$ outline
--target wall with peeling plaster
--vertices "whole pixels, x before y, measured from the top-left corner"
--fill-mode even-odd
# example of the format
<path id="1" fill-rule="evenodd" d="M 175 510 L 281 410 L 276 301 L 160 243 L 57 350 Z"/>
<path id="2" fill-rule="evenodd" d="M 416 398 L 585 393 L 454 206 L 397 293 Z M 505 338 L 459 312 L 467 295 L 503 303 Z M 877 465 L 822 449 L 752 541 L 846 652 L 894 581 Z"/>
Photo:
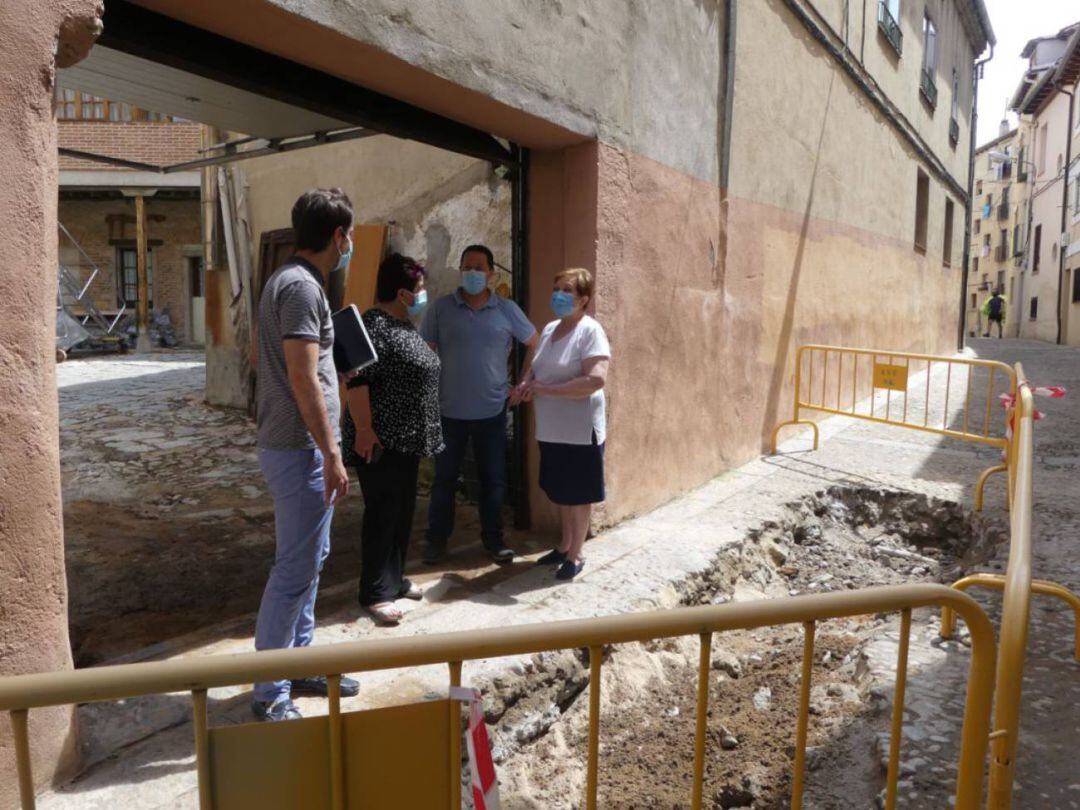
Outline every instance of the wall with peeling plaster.
<path id="1" fill-rule="evenodd" d="M 353 201 L 356 223 L 390 225 L 390 249 L 409 255 L 426 265 L 433 294 L 454 289 L 460 249 L 475 242 L 489 244 L 501 264 L 510 265 L 510 188 L 486 162 L 414 142 L 381 135 L 302 151 L 255 159 L 238 164 L 249 187 L 253 231 L 256 241 L 261 232 L 289 226 L 290 207 L 306 188 L 337 185 L 343 188 Z"/>
<path id="2" fill-rule="evenodd" d="M 234 165 L 247 185 L 253 239 L 252 254 L 257 262 L 261 233 L 290 227 L 290 211 L 297 197 L 309 187 L 341 186 L 353 201 L 356 223 L 390 225 L 390 249 L 411 256 L 424 264 L 429 273 L 428 286 L 432 297 L 453 291 L 458 281 L 458 260 L 463 247 L 478 242 L 491 247 L 499 264 L 510 266 L 510 187 L 486 162 L 409 141 L 382 135 L 249 160 Z M 207 355 L 208 398 L 215 403 L 247 407 L 241 386 L 244 371 L 240 352 L 232 346 L 226 322 L 216 331 L 219 306 L 228 306 L 228 298 L 209 292 L 206 320 L 211 329 Z M 509 282 L 508 272 L 499 279 Z"/>

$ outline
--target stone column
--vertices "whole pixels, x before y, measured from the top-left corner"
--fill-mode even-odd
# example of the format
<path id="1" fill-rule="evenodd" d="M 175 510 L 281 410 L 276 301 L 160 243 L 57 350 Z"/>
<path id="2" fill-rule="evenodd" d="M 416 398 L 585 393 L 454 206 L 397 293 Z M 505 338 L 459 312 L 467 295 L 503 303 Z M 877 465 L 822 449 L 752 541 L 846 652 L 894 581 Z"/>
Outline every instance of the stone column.
<path id="1" fill-rule="evenodd" d="M 56 68 L 71 65 L 85 57 L 101 29 L 101 0 L 3 0 L 0 4 L 0 212 L 0 404 L 0 642 L 0 676 L 70 668 L 62 526 L 54 331 L 57 278 L 57 146 L 52 104 Z M 36 784 L 46 784 L 76 759 L 72 708 L 30 711 L 30 735 Z M 0 807 L 15 806 L 17 792 L 9 718 L 0 718 Z"/>

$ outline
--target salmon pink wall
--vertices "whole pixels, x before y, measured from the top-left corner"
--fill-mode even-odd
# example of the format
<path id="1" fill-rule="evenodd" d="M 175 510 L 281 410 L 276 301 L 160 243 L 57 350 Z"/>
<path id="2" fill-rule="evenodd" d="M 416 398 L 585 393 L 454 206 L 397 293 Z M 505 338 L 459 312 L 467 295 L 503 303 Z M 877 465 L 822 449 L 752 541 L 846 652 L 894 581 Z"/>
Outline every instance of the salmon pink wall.
<path id="1" fill-rule="evenodd" d="M 721 189 L 652 160 L 606 144 L 570 149 L 563 161 L 546 154 L 534 176 L 531 237 L 533 250 L 531 314 L 538 325 L 548 319 L 544 281 L 561 260 L 595 268 L 598 285 L 595 314 L 610 335 L 613 357 L 608 388 L 607 504 L 597 514 L 600 523 L 611 523 L 648 510 L 761 453 L 773 425 L 790 415 L 795 352 L 799 344 L 814 342 L 918 351 L 942 351 L 953 337 L 952 306 L 959 273 L 913 251 L 909 241 L 814 216 L 813 200 L 803 212 L 724 195 Z M 595 177 L 595 216 L 589 216 L 588 181 Z M 560 182 L 565 212 L 558 216 Z"/>

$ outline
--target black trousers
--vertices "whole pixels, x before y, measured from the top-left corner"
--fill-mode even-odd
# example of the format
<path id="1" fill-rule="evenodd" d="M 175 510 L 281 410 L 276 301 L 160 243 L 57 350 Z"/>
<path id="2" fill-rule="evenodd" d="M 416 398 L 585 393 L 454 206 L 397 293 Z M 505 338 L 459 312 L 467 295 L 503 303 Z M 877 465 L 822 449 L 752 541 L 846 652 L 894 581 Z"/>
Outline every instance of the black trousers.
<path id="1" fill-rule="evenodd" d="M 416 500 L 419 457 L 386 450 L 376 463 L 358 463 L 356 467 L 365 505 L 362 526 L 359 600 L 361 605 L 369 605 L 396 600 L 406 589 L 404 574 L 408 545 L 411 534 Z"/>

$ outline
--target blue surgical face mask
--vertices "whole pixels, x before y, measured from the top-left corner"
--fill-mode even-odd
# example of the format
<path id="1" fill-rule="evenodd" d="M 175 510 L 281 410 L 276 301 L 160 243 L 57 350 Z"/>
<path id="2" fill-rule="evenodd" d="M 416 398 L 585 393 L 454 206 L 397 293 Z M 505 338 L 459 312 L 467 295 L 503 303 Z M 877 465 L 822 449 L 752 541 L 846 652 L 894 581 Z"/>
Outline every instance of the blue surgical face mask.
<path id="1" fill-rule="evenodd" d="M 478 270 L 464 270 L 461 272 L 462 282 L 462 286 L 467 293 L 473 295 L 479 294 L 485 290 L 487 286 L 487 274 Z"/>
<path id="2" fill-rule="evenodd" d="M 557 317 L 564 318 L 570 315 L 574 311 L 575 303 L 575 298 L 573 294 L 563 291 L 556 291 L 552 293 L 551 302 L 551 307 Z"/>
<path id="3" fill-rule="evenodd" d="M 334 269 L 335 272 L 346 269 L 349 265 L 353 252 L 353 244 L 350 237 L 348 250 L 340 254 L 339 260 Z"/>
<path id="4" fill-rule="evenodd" d="M 428 298 L 426 289 L 414 294 L 414 300 L 412 304 L 406 306 L 407 312 L 411 317 L 415 317 L 422 313 L 427 304 Z"/>

